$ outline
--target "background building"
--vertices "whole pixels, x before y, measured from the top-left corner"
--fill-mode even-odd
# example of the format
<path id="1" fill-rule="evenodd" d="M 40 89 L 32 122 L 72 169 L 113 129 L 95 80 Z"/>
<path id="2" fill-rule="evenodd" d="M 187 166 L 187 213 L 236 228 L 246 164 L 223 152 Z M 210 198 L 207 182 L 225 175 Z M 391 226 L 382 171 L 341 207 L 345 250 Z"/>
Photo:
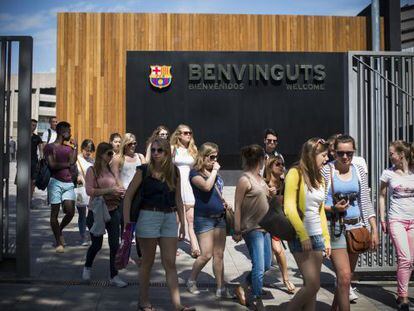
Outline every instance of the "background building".
<path id="1" fill-rule="evenodd" d="M 49 117 L 56 115 L 56 73 L 37 73 L 33 74 L 32 87 L 32 118 L 38 120 L 38 125 L 37 132 L 41 135 L 49 126 Z M 10 114 L 12 119 L 10 131 L 11 137 L 12 135 L 15 140 L 17 136 L 17 123 L 18 91 L 18 83 L 16 74 L 11 76 L 11 104 L 10 106 L 11 110 Z"/>

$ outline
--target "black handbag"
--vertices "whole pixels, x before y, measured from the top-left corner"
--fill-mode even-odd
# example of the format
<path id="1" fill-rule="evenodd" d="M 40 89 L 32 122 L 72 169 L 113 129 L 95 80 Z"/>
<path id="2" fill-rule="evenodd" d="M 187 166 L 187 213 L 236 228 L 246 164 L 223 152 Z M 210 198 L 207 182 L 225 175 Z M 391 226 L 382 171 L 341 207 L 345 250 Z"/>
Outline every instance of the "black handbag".
<path id="1" fill-rule="evenodd" d="M 142 201 L 142 191 L 144 180 L 147 176 L 147 167 L 149 167 L 145 164 L 142 165 L 136 168 L 142 170 L 142 179 L 141 183 L 134 196 L 131 203 L 130 214 L 130 221 L 133 222 L 137 222 L 139 216 L 140 208 Z"/>
<path id="2" fill-rule="evenodd" d="M 261 227 L 268 232 L 273 236 L 276 236 L 282 240 L 288 241 L 293 240 L 296 236 L 296 232 L 294 228 L 284 213 L 283 206 L 278 203 L 276 197 L 270 199 L 268 211 L 259 223 L 260 227 Z"/>
<path id="3" fill-rule="evenodd" d="M 49 183 L 51 176 L 51 171 L 49 167 L 46 159 L 41 159 L 39 162 L 39 167 L 35 182 L 36 187 L 41 190 L 45 190 L 47 187 Z"/>
<path id="4" fill-rule="evenodd" d="M 293 226 L 289 220 L 286 216 L 282 205 L 278 203 L 276 196 L 269 199 L 269 209 L 265 215 L 259 223 L 259 225 L 273 236 L 275 236 L 282 240 L 290 241 L 295 239 L 297 235 L 295 230 Z M 298 189 L 296 195 L 296 205 L 298 214 L 301 219 L 303 219 L 303 214 L 299 207 L 299 202 L 301 179 L 301 173 L 299 173 Z"/>

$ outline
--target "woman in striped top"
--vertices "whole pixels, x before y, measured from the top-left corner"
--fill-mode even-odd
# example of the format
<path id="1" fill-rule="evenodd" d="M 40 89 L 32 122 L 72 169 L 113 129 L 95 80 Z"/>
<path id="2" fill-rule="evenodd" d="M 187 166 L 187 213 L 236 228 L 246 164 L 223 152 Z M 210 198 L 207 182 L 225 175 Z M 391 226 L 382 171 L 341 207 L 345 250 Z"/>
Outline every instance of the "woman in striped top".
<path id="1" fill-rule="evenodd" d="M 378 237 L 376 223 L 376 215 L 369 196 L 369 192 L 367 176 L 362 167 L 356 164 L 352 164 L 352 159 L 356 148 L 354 139 L 350 135 L 342 134 L 337 137 L 334 144 L 334 150 L 335 160 L 324 166 L 322 172 L 327 186 L 325 206 L 325 209 L 331 234 L 331 243 L 332 251 L 331 255 L 332 261 L 337 277 L 337 286 L 332 306 L 332 310 L 350 310 L 350 304 L 349 293 L 352 274 L 355 268 L 358 258 L 358 254 L 354 254 L 348 253 L 345 235 L 346 230 L 364 226 L 371 230 L 371 249 L 374 250 L 378 243 Z M 344 195 L 348 199 L 339 199 L 338 193 Z M 341 221 L 335 221 L 335 219 L 341 219 Z"/>

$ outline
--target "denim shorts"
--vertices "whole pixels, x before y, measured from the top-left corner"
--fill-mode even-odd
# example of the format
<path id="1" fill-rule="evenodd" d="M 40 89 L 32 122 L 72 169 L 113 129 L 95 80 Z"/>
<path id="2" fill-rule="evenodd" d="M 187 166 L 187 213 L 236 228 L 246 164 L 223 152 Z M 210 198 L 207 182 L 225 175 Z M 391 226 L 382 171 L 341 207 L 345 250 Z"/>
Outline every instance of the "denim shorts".
<path id="1" fill-rule="evenodd" d="M 312 242 L 312 247 L 313 251 L 321 251 L 325 250 L 324 237 L 321 235 L 313 235 L 315 236 L 310 236 L 311 244 Z M 297 252 L 303 252 L 301 242 L 298 237 L 297 238 L 293 240 L 288 242 L 289 248 L 292 253 Z"/>
<path id="2" fill-rule="evenodd" d="M 137 221 L 136 228 L 136 236 L 140 238 L 152 238 L 169 237 L 178 238 L 178 227 L 177 216 L 176 212 L 164 213 L 165 212 L 146 210 L 141 210 Z"/>
<path id="3" fill-rule="evenodd" d="M 50 178 L 50 180 L 47 189 L 49 201 L 50 204 L 60 204 L 64 201 L 68 200 L 75 201 L 76 199 L 73 182 L 63 182 L 58 180 L 54 178 Z"/>
<path id="4" fill-rule="evenodd" d="M 216 228 L 226 228 L 226 224 L 225 217 L 217 217 L 212 218 L 203 216 L 195 216 L 194 219 L 194 228 L 195 234 L 201 234 L 207 232 Z"/>
<path id="5" fill-rule="evenodd" d="M 336 236 L 332 234 L 331 222 L 329 220 L 328 222 L 328 229 L 331 239 L 330 238 L 331 248 L 334 249 L 346 249 L 347 247 L 346 239 L 345 234 L 345 230 L 343 229 L 339 237 L 336 237 Z M 340 232 L 340 225 L 338 221 L 336 221 L 335 224 L 335 230 L 334 232 L 337 236 Z"/>

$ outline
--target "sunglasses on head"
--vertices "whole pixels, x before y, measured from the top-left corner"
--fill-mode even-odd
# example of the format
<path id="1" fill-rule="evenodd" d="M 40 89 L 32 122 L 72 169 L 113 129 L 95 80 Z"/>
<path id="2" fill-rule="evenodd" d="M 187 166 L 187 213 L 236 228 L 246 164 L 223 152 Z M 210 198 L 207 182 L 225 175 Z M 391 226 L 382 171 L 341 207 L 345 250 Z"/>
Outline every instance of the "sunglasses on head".
<path id="1" fill-rule="evenodd" d="M 161 148 L 151 148 L 151 153 L 161 153 L 165 151 Z"/>
<path id="2" fill-rule="evenodd" d="M 214 161 L 215 161 L 219 158 L 218 157 L 217 155 L 210 155 L 209 158 L 209 160 Z"/>
<path id="3" fill-rule="evenodd" d="M 336 151 L 337 156 L 342 157 L 345 155 L 347 155 L 348 158 L 352 157 L 354 154 L 354 152 L 352 151 Z"/>
<path id="4" fill-rule="evenodd" d="M 180 133 L 186 136 L 191 136 L 192 135 L 192 131 L 183 131 Z"/>
<path id="5" fill-rule="evenodd" d="M 278 142 L 277 139 L 266 139 L 266 142 L 269 144 L 274 143 L 272 144 L 276 144 Z"/>
<path id="6" fill-rule="evenodd" d="M 113 151 L 109 151 L 105 153 L 107 154 L 106 155 L 111 157 L 115 154 L 114 153 Z"/>

